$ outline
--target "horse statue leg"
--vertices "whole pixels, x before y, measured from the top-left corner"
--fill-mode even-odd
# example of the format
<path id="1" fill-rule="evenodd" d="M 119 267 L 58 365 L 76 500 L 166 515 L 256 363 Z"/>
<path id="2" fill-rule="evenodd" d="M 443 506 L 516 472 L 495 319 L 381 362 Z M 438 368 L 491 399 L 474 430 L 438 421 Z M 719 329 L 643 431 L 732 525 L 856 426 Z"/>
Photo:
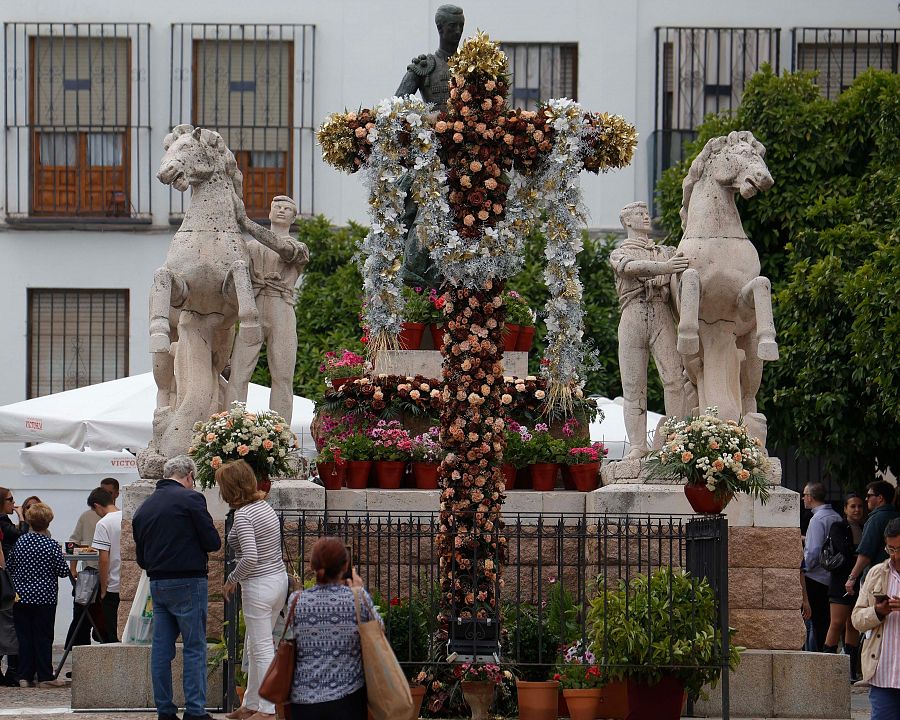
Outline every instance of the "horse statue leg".
<path id="1" fill-rule="evenodd" d="M 737 338 L 737 346 L 744 354 L 740 372 L 741 402 L 741 410 L 743 419 L 752 437 L 759 438 L 765 447 L 767 437 L 767 421 L 765 416 L 758 412 L 756 396 L 761 385 L 763 369 L 763 361 L 755 350 L 758 346 L 757 335 L 754 329 L 744 335 Z"/>
<path id="2" fill-rule="evenodd" d="M 172 308 L 181 306 L 187 298 L 188 288 L 184 280 L 173 272 L 170 268 L 164 266 L 155 270 L 152 286 L 150 292 L 150 353 L 169 353 L 171 340 L 170 329 L 170 315 Z"/>
<path id="3" fill-rule="evenodd" d="M 779 358 L 778 346 L 775 339 L 776 335 L 771 300 L 771 284 L 768 278 L 761 276 L 756 276 L 741 289 L 740 296 L 741 303 L 754 309 L 756 318 L 756 333 L 758 341 L 756 351 L 759 359 L 766 361 L 775 361 Z"/>
<path id="4" fill-rule="evenodd" d="M 696 355 L 700 351 L 699 333 L 699 312 L 701 289 L 699 272 L 695 269 L 689 268 L 681 274 L 679 311 L 680 317 L 678 325 L 677 350 L 683 356 L 689 356 Z"/>

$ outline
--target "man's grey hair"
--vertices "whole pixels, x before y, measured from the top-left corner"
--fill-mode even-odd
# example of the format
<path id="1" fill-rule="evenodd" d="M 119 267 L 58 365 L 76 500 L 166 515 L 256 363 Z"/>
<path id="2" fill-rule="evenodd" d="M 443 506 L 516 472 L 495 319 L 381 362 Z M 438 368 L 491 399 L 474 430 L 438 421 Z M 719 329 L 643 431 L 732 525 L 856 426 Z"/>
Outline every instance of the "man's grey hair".
<path id="1" fill-rule="evenodd" d="M 179 455 L 168 460 L 165 464 L 163 470 L 163 477 L 167 479 L 178 478 L 184 478 L 190 473 L 196 474 L 196 466 L 193 460 L 188 455 Z"/>
<path id="2" fill-rule="evenodd" d="M 819 481 L 809 481 L 805 487 L 805 491 L 817 502 L 825 502 L 826 498 L 826 490 L 824 484 Z"/>

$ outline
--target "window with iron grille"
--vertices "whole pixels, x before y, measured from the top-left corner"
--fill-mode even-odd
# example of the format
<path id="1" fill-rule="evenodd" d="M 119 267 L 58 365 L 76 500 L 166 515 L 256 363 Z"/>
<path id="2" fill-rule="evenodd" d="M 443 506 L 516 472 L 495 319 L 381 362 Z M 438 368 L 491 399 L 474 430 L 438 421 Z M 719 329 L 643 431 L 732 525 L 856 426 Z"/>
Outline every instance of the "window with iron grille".
<path id="1" fill-rule="evenodd" d="M 540 103 L 549 99 L 566 97 L 577 101 L 577 70 L 578 48 L 576 44 L 524 43 L 501 43 L 501 48 L 508 58 L 511 81 L 510 103 L 514 107 L 535 110 Z"/>
<path id="2" fill-rule="evenodd" d="M 814 71 L 816 75 L 815 81 L 827 98 L 834 99 L 868 68 L 898 72 L 898 50 L 900 46 L 900 29 L 793 28 L 792 33 L 792 71 Z"/>
<path id="3" fill-rule="evenodd" d="M 172 92 L 171 125 L 186 123 L 218 131 L 234 154 L 243 175 L 244 199 L 248 214 L 255 218 L 267 218 L 272 197 L 279 195 L 294 195 L 302 212 L 313 213 L 312 165 L 313 113 L 313 61 L 314 27 L 309 25 L 182 25 L 172 25 Z M 170 212 L 176 218 L 184 213 L 186 197 L 172 190 Z"/>
<path id="4" fill-rule="evenodd" d="M 43 289 L 29 288 L 28 292 L 27 343 L 28 362 L 27 395 L 31 398 L 124 377 L 128 374 L 129 340 L 129 290 L 57 289 Z"/>
<path id="5" fill-rule="evenodd" d="M 682 159 L 685 144 L 696 137 L 696 129 L 707 114 L 733 110 L 739 105 L 746 85 L 752 75 L 765 63 L 770 64 L 775 72 L 780 72 L 780 28 L 723 28 L 659 27 L 655 29 L 656 36 L 655 125 L 651 140 L 651 151 L 654 157 L 651 175 L 650 197 L 662 172 Z"/>
<path id="6" fill-rule="evenodd" d="M 7 207 L 10 218 L 70 218 L 150 220 L 149 168 L 149 85 L 146 78 L 149 61 L 148 24 L 82 24 L 6 23 L 5 30 L 7 164 Z"/>

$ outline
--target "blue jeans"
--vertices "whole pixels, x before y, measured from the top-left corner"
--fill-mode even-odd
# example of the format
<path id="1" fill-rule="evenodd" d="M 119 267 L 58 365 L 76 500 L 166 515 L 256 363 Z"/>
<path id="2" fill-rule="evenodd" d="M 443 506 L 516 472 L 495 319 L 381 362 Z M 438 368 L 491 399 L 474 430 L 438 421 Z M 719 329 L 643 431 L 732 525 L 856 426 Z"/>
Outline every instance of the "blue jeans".
<path id="1" fill-rule="evenodd" d="M 206 714 L 206 701 L 207 655 L 206 632 L 208 597 L 208 582 L 205 578 L 150 580 L 150 590 L 153 606 L 153 634 L 151 656 L 151 674 L 154 698 L 158 714 L 174 715 L 178 711 L 173 699 L 171 663 L 175 656 L 175 642 L 180 632 L 183 644 L 183 686 L 185 701 L 185 715 L 202 716 Z"/>
<path id="2" fill-rule="evenodd" d="M 900 689 L 871 686 L 869 693 L 869 697 L 872 711 L 871 716 L 871 720 L 900 720 Z"/>

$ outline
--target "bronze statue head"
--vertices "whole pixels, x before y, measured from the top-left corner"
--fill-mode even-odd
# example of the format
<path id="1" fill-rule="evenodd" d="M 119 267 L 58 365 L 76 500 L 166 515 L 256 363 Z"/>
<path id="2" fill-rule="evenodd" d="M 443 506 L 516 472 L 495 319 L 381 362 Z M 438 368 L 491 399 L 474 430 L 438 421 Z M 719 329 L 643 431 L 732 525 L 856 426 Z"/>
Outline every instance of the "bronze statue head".
<path id="1" fill-rule="evenodd" d="M 460 41 L 463 32 L 464 24 L 464 17 L 463 10 L 458 6 L 446 4 L 438 7 L 435 16 L 435 21 L 441 41 L 440 46 L 451 54 L 455 53 Z"/>

